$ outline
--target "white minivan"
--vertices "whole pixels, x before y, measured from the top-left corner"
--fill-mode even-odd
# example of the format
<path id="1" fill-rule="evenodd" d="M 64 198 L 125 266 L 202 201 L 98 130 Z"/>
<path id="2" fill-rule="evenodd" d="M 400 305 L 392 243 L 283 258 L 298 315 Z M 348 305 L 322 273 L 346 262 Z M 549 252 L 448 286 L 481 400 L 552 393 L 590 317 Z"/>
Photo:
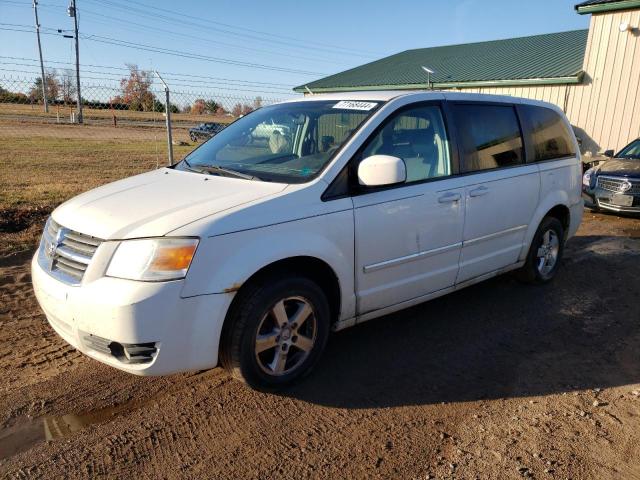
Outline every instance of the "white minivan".
<path id="1" fill-rule="evenodd" d="M 112 183 L 73 198 L 56 209 L 48 221 L 32 265 L 34 291 L 52 327 L 67 342 L 96 360 L 137 375 L 157 375 L 222 366 L 256 389 L 277 389 L 304 375 L 318 362 L 331 330 L 339 330 L 442 295 L 514 269 L 527 281 L 545 283 L 555 277 L 566 240 L 576 232 L 583 214 L 580 155 L 574 134 L 562 111 L 553 105 L 519 98 L 443 92 L 368 92 L 311 96 L 264 107 L 234 122 L 175 165 Z"/>

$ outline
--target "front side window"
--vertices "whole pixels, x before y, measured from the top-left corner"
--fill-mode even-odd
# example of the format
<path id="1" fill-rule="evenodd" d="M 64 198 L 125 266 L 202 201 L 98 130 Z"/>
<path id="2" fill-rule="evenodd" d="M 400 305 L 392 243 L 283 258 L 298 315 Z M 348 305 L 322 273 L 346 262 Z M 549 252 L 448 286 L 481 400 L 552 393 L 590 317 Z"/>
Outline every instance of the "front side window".
<path id="1" fill-rule="evenodd" d="M 575 151 L 573 143 L 572 137 L 565 123 L 559 114 L 553 110 L 549 108 L 530 105 L 523 105 L 518 108 L 524 123 L 527 127 L 533 149 L 533 161 L 541 161 L 571 156 L 575 155 Z"/>
<path id="2" fill-rule="evenodd" d="M 463 151 L 461 166 L 461 172 L 473 172 L 517 165 L 523 163 L 523 144 L 518 120 L 514 108 L 509 105 L 456 104 L 452 106 L 455 120 Z"/>
<path id="3" fill-rule="evenodd" d="M 328 164 L 333 155 L 376 109 L 380 106 L 381 102 L 334 101 L 306 101 L 286 103 L 264 107 L 232 123 L 187 156 L 176 168 L 214 174 L 237 176 L 245 178 L 286 183 L 301 183 L 310 180 Z"/>
<path id="4" fill-rule="evenodd" d="M 433 105 L 416 107 L 402 111 L 391 118 L 383 126 L 368 142 L 363 151 L 361 159 L 374 155 L 388 155 L 400 158 L 405 162 L 408 183 L 449 175 L 450 171 L 449 143 L 440 107 Z"/>
<path id="5" fill-rule="evenodd" d="M 640 160 L 640 140 L 636 140 L 621 150 L 616 156 L 616 158 L 633 159 Z"/>

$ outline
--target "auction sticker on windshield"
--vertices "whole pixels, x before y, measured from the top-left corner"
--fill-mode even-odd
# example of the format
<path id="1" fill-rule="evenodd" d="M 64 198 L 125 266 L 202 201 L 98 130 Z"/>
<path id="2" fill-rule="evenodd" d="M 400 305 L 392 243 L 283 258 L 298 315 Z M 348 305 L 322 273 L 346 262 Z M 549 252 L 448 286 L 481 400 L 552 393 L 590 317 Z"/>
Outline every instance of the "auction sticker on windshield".
<path id="1" fill-rule="evenodd" d="M 331 108 L 338 109 L 357 110 L 364 111 L 368 111 L 376 107 L 377 103 L 373 102 L 353 101 L 340 101 L 335 105 Z"/>

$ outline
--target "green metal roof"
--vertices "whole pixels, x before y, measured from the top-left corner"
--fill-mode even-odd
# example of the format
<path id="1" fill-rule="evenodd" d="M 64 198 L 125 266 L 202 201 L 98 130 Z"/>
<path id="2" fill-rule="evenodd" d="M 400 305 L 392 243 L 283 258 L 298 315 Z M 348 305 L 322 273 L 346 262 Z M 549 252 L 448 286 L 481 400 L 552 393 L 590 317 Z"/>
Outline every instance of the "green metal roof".
<path id="1" fill-rule="evenodd" d="M 574 6 L 579 14 L 599 13 L 620 10 L 640 8 L 640 0 L 588 0 Z"/>
<path id="2" fill-rule="evenodd" d="M 583 74 L 582 69 L 588 29 L 474 43 L 409 50 L 336 74 L 293 88 L 299 92 L 305 92 L 307 87 L 314 92 L 326 92 L 380 89 L 413 89 L 426 87 L 427 76 L 420 66 L 425 66 L 434 71 L 430 79 L 435 88 L 442 88 L 523 84 L 580 83 Z"/>

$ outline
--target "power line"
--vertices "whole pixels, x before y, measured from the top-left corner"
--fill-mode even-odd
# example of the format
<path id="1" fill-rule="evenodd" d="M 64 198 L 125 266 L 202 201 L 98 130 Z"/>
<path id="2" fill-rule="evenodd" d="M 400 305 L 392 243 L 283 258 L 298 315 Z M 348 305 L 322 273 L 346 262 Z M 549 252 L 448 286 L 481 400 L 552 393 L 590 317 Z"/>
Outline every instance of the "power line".
<path id="1" fill-rule="evenodd" d="M 165 77 L 171 81 L 171 86 L 181 86 L 193 88 L 202 88 L 209 89 L 216 88 L 228 90 L 252 92 L 256 93 L 281 94 L 292 94 L 292 90 L 285 90 L 275 87 L 262 87 L 259 85 L 239 85 L 232 83 L 208 82 L 193 80 L 176 79 L 169 77 Z M 95 80 L 102 80 L 106 82 L 114 82 L 117 84 L 107 88 L 120 89 L 119 83 L 123 79 L 122 74 L 89 70 L 82 70 L 83 78 Z M 2 72 L 33 74 L 37 74 L 37 71 L 27 70 L 11 69 L 5 68 Z M 24 64 L 13 62 L 0 62 L 0 65 L 5 65 L 20 66 L 32 68 L 38 68 L 34 65 Z M 93 77 L 87 74 L 103 75 L 99 77 Z M 105 76 L 114 76 L 118 78 L 105 78 Z M 255 88 L 263 88 L 260 90 L 252 90 Z M 230 87 L 247 87 L 245 88 L 232 88 Z"/>
<path id="2" fill-rule="evenodd" d="M 255 88 L 263 88 L 266 90 L 272 90 L 290 94 L 290 85 L 284 85 L 279 86 L 268 84 L 264 84 L 257 82 L 245 82 L 243 83 L 226 79 L 221 79 L 224 81 L 215 81 L 217 77 L 209 77 L 199 76 L 195 79 L 184 77 L 191 77 L 193 76 L 168 73 L 161 72 L 165 78 L 175 81 L 188 82 L 204 85 L 222 85 L 241 86 Z M 118 77 L 118 81 L 123 78 L 124 72 L 129 72 L 130 70 L 126 68 L 110 67 L 105 67 L 123 71 L 123 73 L 118 73 L 102 71 L 90 70 L 85 69 L 86 65 L 81 64 L 82 72 Z M 22 67 L 36 68 L 38 66 L 29 63 L 11 62 L 4 62 L 0 61 L 0 65 L 8 65 Z M 56 62 L 48 61 L 47 64 L 51 64 L 72 65 L 71 62 Z M 105 68 L 103 67 L 97 66 L 97 68 Z M 115 80 L 113 79 L 104 79 L 107 80 Z M 0 58 L 8 58 L 1 56 Z"/>
<path id="3" fill-rule="evenodd" d="M 139 5 L 145 8 L 149 8 L 184 17 L 197 20 L 204 20 L 209 23 L 212 23 L 234 29 L 241 30 L 261 35 L 287 40 L 327 47 L 344 51 L 346 50 L 369 56 L 378 56 L 381 54 L 356 49 L 346 48 L 342 46 L 333 45 L 325 43 L 305 40 L 301 40 L 296 38 L 248 28 L 229 24 L 209 19 L 204 19 L 183 13 L 166 9 L 153 5 L 153 6 L 134 0 L 128 0 L 128 3 L 131 3 Z"/>
<path id="4" fill-rule="evenodd" d="M 213 40 L 203 37 L 192 35 L 158 27 L 143 24 L 107 15 L 89 10 L 85 8 L 83 14 L 107 19 L 119 22 L 119 27 L 130 31 L 139 32 L 139 29 L 144 29 L 155 33 L 164 32 L 180 38 L 186 38 L 196 40 L 217 46 L 223 46 L 247 51 L 287 57 L 316 62 L 322 62 L 343 65 L 349 65 L 348 63 L 320 57 L 309 57 L 292 54 L 288 52 L 261 49 Z M 112 23 L 100 22 L 93 19 L 92 23 L 112 26 Z M 136 26 L 136 29 L 123 26 L 122 23 Z"/>
<path id="5" fill-rule="evenodd" d="M 307 42 L 296 39 L 290 39 L 287 41 L 265 38 L 259 36 L 231 31 L 211 26 L 209 23 L 218 23 L 207 20 L 207 24 L 188 20 L 177 20 L 175 16 L 171 16 L 155 13 L 148 11 L 154 8 L 144 4 L 144 9 L 133 7 L 129 4 L 122 4 L 112 0 L 88 0 L 88 1 L 102 5 L 106 4 L 114 8 L 122 10 L 126 12 L 153 18 L 175 25 L 179 23 L 202 29 L 208 32 L 214 31 L 233 36 L 264 42 L 268 42 L 306 50 L 318 50 L 336 54 L 364 57 L 370 58 L 376 54 L 366 54 L 350 52 L 348 48 L 336 46 L 329 48 L 325 48 L 314 46 L 305 46 L 301 44 Z M 291 40 L 297 41 L 300 45 L 292 44 Z M 182 14 L 176 14 L 180 16 L 185 16 Z"/>
<path id="6" fill-rule="evenodd" d="M 188 58 L 212 62 L 259 69 L 306 75 L 325 75 L 324 73 L 279 67 L 235 60 L 218 57 L 214 57 L 160 47 L 144 44 L 131 42 L 98 35 L 90 35 L 80 34 L 80 37 L 86 40 L 134 49 L 175 56 L 183 58 Z"/>
<path id="7" fill-rule="evenodd" d="M 287 68 L 228 59 L 220 57 L 212 57 L 184 51 L 168 49 L 145 44 L 129 42 L 99 35 L 90 35 L 80 34 L 80 38 L 91 41 L 138 50 L 174 56 L 182 58 L 186 58 L 231 65 L 266 70 L 305 75 L 321 76 L 326 74 L 323 73 Z M 33 33 L 33 28 L 28 29 L 10 28 L 4 28 L 0 27 L 0 30 L 29 33 Z M 57 33 L 42 32 L 42 34 L 51 35 L 57 35 Z"/>
<path id="8" fill-rule="evenodd" d="M 221 45 L 248 51 L 284 56 L 317 62 L 319 61 L 343 65 L 349 65 L 349 63 L 333 59 L 318 57 L 308 57 L 296 55 L 281 51 L 277 52 L 218 41 L 214 42 L 208 39 L 170 30 L 164 29 L 150 25 L 146 25 L 117 17 L 106 15 L 101 13 L 83 9 L 83 14 L 110 19 L 116 21 L 120 24 L 127 23 L 156 32 L 159 31 L 164 31 L 180 37 L 191 38 L 217 45 Z M 159 19 L 163 21 L 170 21 L 173 26 L 177 23 L 175 19 L 139 10 L 134 7 L 134 11 L 138 15 Z M 318 48 L 312 47 L 307 47 L 286 42 L 276 41 L 279 48 L 298 49 L 303 49 L 307 51 Z M 62 6 L 53 4 L 40 3 L 38 4 L 44 8 L 58 13 Z M 344 48 L 340 47 L 338 51 L 326 49 L 320 49 L 334 55 L 353 55 L 348 52 Z M 208 33 L 212 30 L 219 30 L 208 25 L 206 26 L 192 22 L 186 22 L 198 28 L 205 29 Z M 125 10 L 131 14 L 131 7 L 117 4 L 113 2 L 106 2 L 112 4 L 113 8 Z M 0 0 L 0 2 L 5 2 L 17 5 L 24 5 L 22 3 L 10 0 Z M 107 25 L 112 27 L 114 24 L 101 22 L 93 20 L 93 23 Z M 229 32 L 222 30 L 222 33 L 227 33 L 233 35 L 243 35 L 236 32 Z M 263 33 L 262 34 L 276 37 L 289 38 L 273 34 Z M 249 37 L 263 42 L 271 40 L 253 37 Z M 188 17 L 195 18 L 185 14 L 182 14 Z M 128 29 L 121 25 L 120 28 Z M 243 27 L 234 27 L 236 28 L 243 29 Z M 210 21 L 213 23 L 221 23 Z"/>
<path id="9" fill-rule="evenodd" d="M 270 85 L 290 88 L 293 84 L 282 83 L 264 82 L 249 81 L 245 80 L 223 77 L 205 76 L 201 75 L 187 74 L 172 72 L 159 72 L 168 76 L 196 78 L 208 80 L 221 80 L 238 83 L 254 84 L 259 86 L 262 85 Z M 111 70 L 129 71 L 131 69 L 124 67 L 120 67 L 92 64 L 79 64 L 83 67 L 99 68 Z M 19 60 L 24 61 L 36 62 L 38 60 L 24 57 L 4 56 L 0 55 L 1 59 Z M 67 62 L 48 60 L 44 63 L 51 64 L 72 65 L 72 62 Z"/>
<path id="10" fill-rule="evenodd" d="M 292 91 L 270 90 L 256 90 L 249 88 L 233 88 L 226 86 L 194 84 L 177 82 L 171 81 L 171 88 L 178 87 L 198 88 L 206 90 L 210 90 L 217 89 L 226 91 L 243 92 L 255 93 L 271 95 L 293 95 Z M 104 84 L 98 85 L 88 85 L 83 82 L 82 86 L 90 91 L 94 89 L 111 90 L 120 92 L 121 88 L 118 84 L 109 86 Z M 119 82 L 119 79 L 106 79 L 103 77 L 99 77 L 83 74 L 81 78 L 91 80 L 99 80 L 107 82 Z M 13 69 L 4 69 L 4 72 L 27 74 L 37 74 L 37 72 L 25 70 Z M 201 90 L 196 92 L 179 92 L 175 91 L 172 93 L 188 93 L 196 95 L 207 93 Z M 84 72 L 89 73 L 96 73 L 100 74 L 100 72 Z"/>

